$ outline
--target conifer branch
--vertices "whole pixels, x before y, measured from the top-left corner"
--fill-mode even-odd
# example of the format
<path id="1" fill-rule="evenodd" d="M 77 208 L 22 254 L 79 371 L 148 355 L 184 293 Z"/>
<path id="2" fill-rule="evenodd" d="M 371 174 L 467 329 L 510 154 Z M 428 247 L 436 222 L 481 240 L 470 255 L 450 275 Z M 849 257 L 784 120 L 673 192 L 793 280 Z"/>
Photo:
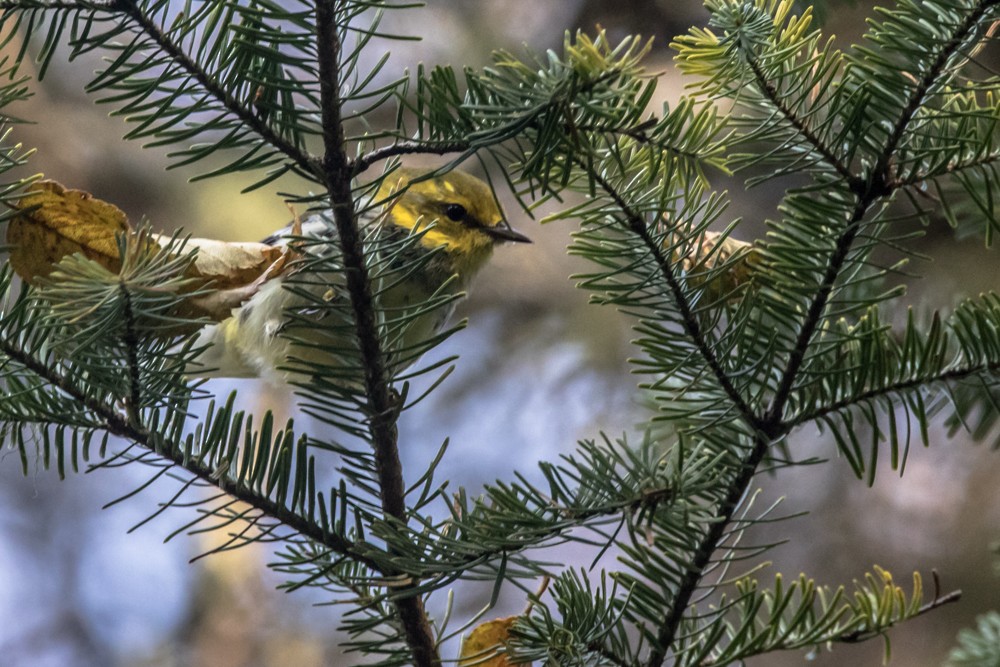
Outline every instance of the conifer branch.
<path id="1" fill-rule="evenodd" d="M 853 191 L 857 191 L 864 186 L 864 181 L 853 173 L 850 169 L 816 133 L 810 128 L 808 124 L 793 111 L 785 101 L 775 86 L 767 77 L 756 57 L 748 57 L 747 61 L 759 89 L 776 110 L 808 144 L 821 155 L 824 161 L 840 175 Z"/>
<path id="2" fill-rule="evenodd" d="M 809 646 L 825 644 L 845 644 L 858 643 L 869 640 L 884 634 L 888 627 L 883 627 L 878 629 L 858 629 L 843 633 L 832 633 L 827 636 L 820 636 L 806 643 L 800 641 L 791 643 L 765 644 L 760 649 L 741 652 L 740 656 L 743 660 L 760 655 L 764 655 L 780 651 L 801 650 Z M 911 615 L 906 616 L 906 620 L 917 618 L 946 605 L 958 602 L 962 595 L 962 590 L 956 590 L 943 595 L 936 592 L 934 598 L 923 605 Z M 716 660 L 706 660 L 699 663 L 697 667 L 724 667 L 733 664 L 731 659 L 726 659 L 724 663 Z"/>
<path id="3" fill-rule="evenodd" d="M 975 30 L 987 11 L 999 4 L 1000 0 L 985 0 L 966 16 L 965 20 L 957 26 L 950 39 L 942 46 L 941 50 L 918 82 L 917 86 L 911 91 L 909 100 L 902 110 L 888 137 L 885 145 L 873 170 L 873 178 L 882 181 L 882 188 L 892 182 L 895 175 L 891 171 L 892 160 L 901 140 L 909 126 L 910 122 L 922 105 L 934 84 L 944 72 L 949 59 L 958 52 L 962 44 L 971 32 Z"/>
<path id="4" fill-rule="evenodd" d="M 923 605 L 906 620 L 924 615 L 946 605 L 958 602 L 963 594 L 961 590 L 955 590 L 941 596 L 936 590 L 934 599 Z M 833 637 L 828 640 L 837 643 L 859 643 L 882 635 L 887 628 L 883 628 L 879 630 L 865 629 L 859 629 Z"/>
<path id="5" fill-rule="evenodd" d="M 510 527 L 510 533 L 516 535 L 505 542 L 494 544 L 477 551 L 465 553 L 461 558 L 450 561 L 454 566 L 466 568 L 479 563 L 489 562 L 499 557 L 508 557 L 513 553 L 543 545 L 549 540 L 560 536 L 572 530 L 590 528 L 600 534 L 596 527 L 612 521 L 619 522 L 618 515 L 640 515 L 645 510 L 661 508 L 673 502 L 678 496 L 678 490 L 669 486 L 643 488 L 628 498 L 591 507 L 576 507 L 550 502 L 522 515 L 525 519 L 524 526 L 531 530 L 530 540 L 518 528 L 518 517 L 513 514 L 501 514 L 503 524 Z M 559 515 L 560 520 L 555 520 L 543 530 L 538 528 L 538 519 L 549 514 Z M 485 524 L 498 517 L 495 513 L 478 519 Z M 497 508 L 505 507 L 503 503 L 494 501 Z"/>
<path id="6" fill-rule="evenodd" d="M 136 328 L 135 318 L 132 306 L 130 293 L 124 281 L 120 279 L 119 286 L 123 307 L 124 328 L 122 342 L 125 347 L 127 380 L 129 387 L 129 395 L 125 402 L 126 413 L 129 421 L 132 425 L 137 426 L 141 424 L 141 415 L 140 410 L 142 389 L 137 351 L 140 343 Z"/>
<path id="7" fill-rule="evenodd" d="M 319 160 L 301 148 L 289 142 L 281 136 L 260 116 L 247 106 L 241 103 L 208 72 L 177 44 L 148 16 L 142 11 L 134 0 L 111 0 L 106 3 L 92 3 L 98 7 L 106 7 L 108 12 L 124 14 L 207 93 L 238 119 L 244 125 L 252 129 L 262 140 L 280 151 L 296 165 L 298 174 L 313 179 L 320 170 Z M 71 8 L 80 8 L 80 3 L 69 3 Z"/>
<path id="8" fill-rule="evenodd" d="M 991 154 L 983 158 L 953 163 L 946 165 L 933 173 L 919 172 L 907 178 L 897 178 L 890 181 L 888 185 L 892 190 L 915 186 L 926 181 L 960 173 L 970 169 L 987 168 L 994 167 L 1000 160 L 1000 154 Z"/>
<path id="9" fill-rule="evenodd" d="M 862 226 L 863 219 L 875 202 L 890 192 L 890 165 L 903 134 L 931 87 L 943 72 L 950 56 L 957 50 L 968 33 L 975 28 L 985 11 L 1000 0 L 990 0 L 981 4 L 956 30 L 912 92 L 885 144 L 874 169 L 872 178 L 858 195 L 858 200 L 837 243 L 819 287 L 811 303 L 769 409 L 762 420 L 757 420 L 750 411 L 749 423 L 759 427 L 754 445 L 738 472 L 716 514 L 718 521 L 711 526 L 695 551 L 691 564 L 678 587 L 673 601 L 657 636 L 657 642 L 646 664 L 651 667 L 662 664 L 705 568 L 724 537 L 729 524 L 768 450 L 771 442 L 786 436 L 791 427 L 783 421 L 783 413 L 812 338 L 820 322 L 833 289 Z M 846 183 L 854 191 L 852 176 Z"/>
<path id="10" fill-rule="evenodd" d="M 564 125 L 565 132 L 569 135 L 574 135 L 581 132 L 590 133 L 614 137 L 624 137 L 632 140 L 638 144 L 654 147 L 662 151 L 678 157 L 693 160 L 703 159 L 704 155 L 697 151 L 685 149 L 665 141 L 658 140 L 648 135 L 646 130 L 656 125 L 659 119 L 655 117 L 651 117 L 646 120 L 632 127 L 609 126 L 605 127 L 598 125 L 574 125 L 571 118 Z"/>
<path id="11" fill-rule="evenodd" d="M 787 432 L 782 429 L 783 411 L 789 399 L 811 341 L 820 323 L 831 294 L 862 226 L 863 218 L 879 196 L 873 193 L 869 193 L 857 201 L 843 232 L 839 238 L 826 270 L 801 326 L 790 353 L 788 362 L 778 383 L 771 405 L 763 419 L 762 426 L 775 435 L 782 435 Z"/>
<path id="12" fill-rule="evenodd" d="M 804 424 L 809 423 L 830 414 L 842 411 L 869 401 L 942 382 L 954 382 L 967 379 L 986 373 L 995 373 L 1000 372 L 1000 363 L 978 366 L 968 366 L 950 369 L 937 375 L 910 379 L 886 385 L 860 393 L 850 398 L 826 404 L 820 408 L 800 414 L 784 422 L 784 429 L 790 431 Z"/>
<path id="13" fill-rule="evenodd" d="M 133 424 L 128 416 L 90 395 L 69 377 L 56 371 L 49 365 L 18 346 L 9 337 L 0 340 L 0 351 L 50 385 L 74 399 L 98 418 L 102 428 L 113 435 L 127 439 L 164 458 L 210 485 L 218 487 L 219 483 L 212 469 L 196 458 L 185 456 L 183 449 L 179 444 L 166 439 L 162 434 L 150 431 L 141 424 Z M 367 543 L 362 551 L 357 545 L 330 532 L 320 525 L 269 498 L 256 494 L 248 487 L 228 486 L 224 489 L 228 495 L 276 519 L 294 531 L 334 552 L 348 557 L 376 572 L 384 572 L 385 566 L 364 553 L 376 550 Z"/>
<path id="14" fill-rule="evenodd" d="M 727 535 L 728 528 L 769 448 L 772 441 L 763 434 L 757 434 L 751 450 L 728 487 L 727 493 L 715 512 L 715 518 L 693 553 L 690 564 L 680 581 L 674 596 L 657 633 L 657 639 L 645 663 L 646 667 L 660 667 L 672 646 L 681 623 L 690 605 L 691 599 L 700 582 L 706 567 L 710 564 L 712 557 Z"/>
<path id="15" fill-rule="evenodd" d="M 627 228 L 642 240 L 654 259 L 660 273 L 670 288 L 681 317 L 682 326 L 710 370 L 718 385 L 732 402 L 742 420 L 752 428 L 756 428 L 758 423 L 757 416 L 732 382 L 705 338 L 701 325 L 684 295 L 673 269 L 673 262 L 652 236 L 643 217 L 628 204 L 614 186 L 598 173 L 591 173 L 591 177 L 614 202 L 624 215 Z M 587 171 L 588 165 L 577 157 L 577 163 Z"/>
<path id="16" fill-rule="evenodd" d="M 597 654 L 604 662 L 599 664 L 609 664 L 618 667 L 634 667 L 634 663 L 628 660 L 622 658 L 617 655 L 611 650 L 604 646 L 603 642 L 594 642 L 586 647 L 591 652 Z"/>
<path id="17" fill-rule="evenodd" d="M 338 32 L 336 0 L 316 0 L 317 49 L 324 149 L 323 172 L 343 259 L 346 284 L 355 320 L 355 331 L 365 372 L 365 393 L 381 505 L 387 520 L 407 524 L 407 512 L 402 465 L 399 457 L 397 419 L 400 406 L 390 387 L 390 377 L 378 332 L 375 307 L 362 239 L 355 215 L 351 181 L 354 174 L 347 156 L 341 111 L 339 59 L 342 53 Z M 420 667 L 436 667 L 441 664 L 433 634 L 421 597 L 411 585 L 400 588 L 392 601 L 398 613 L 404 636 L 412 654 L 414 664 Z M 402 573 L 384 572 L 389 576 Z"/>
<path id="18" fill-rule="evenodd" d="M 967 36 L 978 24 L 987 10 L 997 4 L 1000 0 L 987 0 L 979 5 L 957 28 L 920 79 L 890 132 L 868 180 L 864 192 L 860 193 L 853 212 L 837 242 L 826 271 L 801 327 L 764 422 L 768 430 L 774 431 L 783 422 L 783 413 L 810 343 L 820 323 L 834 286 L 862 226 L 862 220 L 874 203 L 891 192 L 890 184 L 894 178 L 891 165 L 900 141 L 914 116 L 931 88 L 944 71 L 949 59 L 959 48 Z"/>
<path id="19" fill-rule="evenodd" d="M 699 322 L 691 310 L 675 277 L 670 260 L 651 236 L 642 216 L 635 212 L 610 183 L 599 174 L 592 174 L 595 181 L 615 202 L 625 216 L 629 230 L 639 236 L 652 254 L 662 275 L 673 292 L 685 331 L 695 344 L 719 385 L 731 400 L 745 423 L 759 433 L 753 447 L 741 466 L 716 512 L 717 521 L 712 524 L 694 552 L 691 562 L 679 584 L 671 604 L 657 633 L 657 640 L 645 664 L 651 667 L 659 666 L 665 658 L 704 571 L 726 534 L 728 527 L 768 449 L 771 440 L 759 431 L 760 419 L 732 383 L 705 339 Z"/>

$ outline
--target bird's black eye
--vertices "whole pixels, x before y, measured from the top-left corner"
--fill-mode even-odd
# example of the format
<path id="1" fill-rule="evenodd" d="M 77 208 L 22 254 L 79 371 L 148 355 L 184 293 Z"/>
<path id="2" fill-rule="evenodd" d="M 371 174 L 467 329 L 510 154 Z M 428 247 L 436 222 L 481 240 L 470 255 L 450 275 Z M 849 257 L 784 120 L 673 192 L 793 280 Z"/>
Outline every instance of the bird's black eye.
<path id="1" fill-rule="evenodd" d="M 444 210 L 446 216 L 451 220 L 457 222 L 461 221 L 466 218 L 467 213 L 466 209 L 460 204 L 447 204 Z"/>

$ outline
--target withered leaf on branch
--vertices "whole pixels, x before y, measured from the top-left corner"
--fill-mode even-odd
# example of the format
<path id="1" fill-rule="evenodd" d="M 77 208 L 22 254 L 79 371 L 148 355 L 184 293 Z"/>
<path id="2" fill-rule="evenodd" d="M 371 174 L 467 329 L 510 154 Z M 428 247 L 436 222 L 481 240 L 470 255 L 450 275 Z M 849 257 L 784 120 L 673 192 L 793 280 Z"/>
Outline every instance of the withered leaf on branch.
<path id="1" fill-rule="evenodd" d="M 119 239 L 124 237 L 126 244 L 144 244 L 143 248 L 129 248 L 133 252 L 157 252 L 171 243 L 170 236 L 141 234 L 132 228 L 124 211 L 81 190 L 68 189 L 54 181 L 40 181 L 31 185 L 16 206 L 22 212 L 10 221 L 7 232 L 11 267 L 29 284 L 50 274 L 63 258 L 79 253 L 117 275 L 121 269 Z M 197 254 L 183 277 L 188 278 L 186 290 L 193 293 L 182 307 L 186 314 L 222 320 L 259 290 L 261 285 L 285 272 L 295 255 L 294 250 L 260 243 L 226 242 L 209 239 L 187 239 L 181 247 L 182 252 L 197 249 Z"/>
<path id="2" fill-rule="evenodd" d="M 713 298 L 720 298 L 729 296 L 742 286 L 747 285 L 759 270 L 761 261 L 760 250 L 753 244 L 735 239 L 718 232 L 706 232 L 699 240 L 697 246 L 692 248 L 685 254 L 675 252 L 673 258 L 689 275 L 692 282 L 700 286 L 708 282 L 705 288 L 707 295 Z M 726 269 L 713 274 L 713 270 L 726 264 Z"/>
<path id="3" fill-rule="evenodd" d="M 231 311 L 253 296 L 264 283 L 282 274 L 295 254 L 289 246 L 280 247 L 250 242 L 225 242 L 208 239 L 191 238 L 186 241 L 185 249 L 198 248 L 198 255 L 187 273 L 188 277 L 199 279 L 196 284 L 201 287 L 212 286 L 211 290 L 188 298 L 187 305 L 195 313 L 221 322 L 231 315 Z M 168 237 L 154 236 L 161 244 L 170 241 Z"/>
<path id="4" fill-rule="evenodd" d="M 13 218 L 8 224 L 7 241 L 11 246 L 10 263 L 19 276 L 29 282 L 38 277 L 48 275 L 63 257 L 79 253 L 117 274 L 120 267 L 119 250 L 117 235 L 132 233 L 125 213 L 115 206 L 93 197 L 87 192 L 67 189 L 55 181 L 40 181 L 32 184 L 16 206 L 24 213 Z"/>
<path id="5" fill-rule="evenodd" d="M 484 622 L 474 628 L 470 634 L 463 640 L 459 663 L 459 667 L 511 667 L 513 664 L 505 653 L 495 653 L 498 649 L 506 647 L 510 639 L 512 626 L 519 617 L 514 615 Z"/>

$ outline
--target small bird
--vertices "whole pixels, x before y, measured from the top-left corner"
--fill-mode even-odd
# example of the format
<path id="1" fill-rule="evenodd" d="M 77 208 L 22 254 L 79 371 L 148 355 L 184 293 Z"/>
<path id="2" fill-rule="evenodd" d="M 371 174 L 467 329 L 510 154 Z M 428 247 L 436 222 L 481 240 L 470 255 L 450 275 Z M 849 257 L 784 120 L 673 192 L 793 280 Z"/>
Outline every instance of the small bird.
<path id="1" fill-rule="evenodd" d="M 486 264 L 496 246 L 506 242 L 529 243 L 530 239 L 509 226 L 490 187 L 480 179 L 457 169 L 440 176 L 430 176 L 421 170 L 401 168 L 384 179 L 376 198 L 385 201 L 381 213 L 375 211 L 366 222 L 380 225 L 384 238 L 400 240 L 404 249 L 400 260 L 412 260 L 412 270 L 401 270 L 378 297 L 382 312 L 398 314 L 405 309 L 416 310 L 434 295 L 463 293 L 474 275 Z M 202 377 L 260 377 L 280 381 L 289 379 L 289 360 L 293 360 L 294 373 L 309 372 L 309 363 L 317 349 L 308 344 L 296 344 L 280 334 L 288 329 L 291 312 L 307 313 L 318 302 L 347 299 L 343 273 L 323 271 L 318 280 L 295 281 L 295 289 L 287 289 L 282 277 L 264 283 L 256 294 L 234 310 L 229 318 L 200 330 L 194 346 L 204 348 L 187 367 L 190 375 Z M 321 253 L 327 242 L 336 242 L 337 234 L 331 212 L 325 211 L 285 228 L 264 240 L 269 245 L 303 244 L 306 257 Z M 455 305 L 453 300 L 444 308 L 431 308 L 417 315 L 394 346 L 395 350 L 411 350 L 443 328 Z M 342 314 L 338 322 L 324 322 L 325 313 L 307 327 L 328 327 L 326 341 L 331 341 L 330 331 L 349 332 Z M 314 340 L 296 319 L 296 339 Z M 329 358 L 316 363 L 330 365 Z"/>

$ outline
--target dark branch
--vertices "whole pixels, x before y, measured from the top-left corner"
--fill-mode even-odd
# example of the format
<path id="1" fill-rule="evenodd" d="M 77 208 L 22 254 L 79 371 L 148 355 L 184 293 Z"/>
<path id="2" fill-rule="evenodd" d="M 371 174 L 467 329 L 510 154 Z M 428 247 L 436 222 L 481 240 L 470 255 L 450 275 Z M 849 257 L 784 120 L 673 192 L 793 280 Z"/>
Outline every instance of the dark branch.
<path id="1" fill-rule="evenodd" d="M 598 527 L 608 523 L 620 523 L 623 515 L 637 515 L 647 510 L 660 509 L 671 506 L 678 496 L 678 491 L 672 486 L 642 488 L 630 497 L 592 507 L 576 507 L 551 503 L 534 506 L 522 525 L 515 516 L 501 514 L 478 517 L 479 521 L 485 523 L 497 521 L 508 527 L 510 536 L 506 542 L 495 543 L 476 551 L 463 550 L 461 558 L 450 561 L 446 561 L 446 554 L 438 555 L 435 563 L 440 565 L 443 561 L 456 568 L 466 568 L 472 565 L 491 561 L 501 557 L 511 558 L 517 552 L 540 547 L 555 538 L 566 537 L 569 532 L 589 529 L 603 536 Z M 475 533 L 478 525 L 458 518 L 450 525 L 453 529 Z M 543 528 L 538 527 L 539 521 L 550 518 L 552 522 Z"/>
<path id="2" fill-rule="evenodd" d="M 336 0 L 316 0 L 317 47 L 324 149 L 323 170 L 343 260 L 346 283 L 355 321 L 355 330 L 365 374 L 366 408 L 382 507 L 386 519 L 405 525 L 407 521 L 403 472 L 399 457 L 397 422 L 399 406 L 390 386 L 390 377 L 378 332 L 375 307 L 362 238 L 356 220 L 351 183 L 354 174 L 346 153 L 341 107 L 339 62 L 341 46 L 338 32 Z M 408 596 L 406 590 L 416 588 L 412 585 L 399 589 L 393 600 L 414 664 L 420 667 L 436 667 L 441 664 L 432 630 L 419 593 L 414 591 Z"/>
<path id="3" fill-rule="evenodd" d="M 351 170 L 353 175 L 361 174 L 375 164 L 393 157 L 408 155 L 424 154 L 429 155 L 444 155 L 471 151 L 471 144 L 467 141 L 439 142 L 430 142 L 403 141 L 391 145 L 375 149 L 355 159 L 351 165 Z"/>
<path id="4" fill-rule="evenodd" d="M 758 424 L 758 417 L 733 384 L 705 337 L 700 322 L 693 312 L 675 275 L 672 261 L 652 236 L 643 217 L 630 206 L 610 183 L 601 174 L 592 174 L 595 181 L 615 203 L 626 217 L 625 223 L 630 231 L 640 237 L 656 262 L 661 275 L 667 283 L 674 297 L 685 332 L 695 345 L 718 384 L 734 404 L 741 418 L 752 428 L 756 428 Z M 583 169 L 587 169 L 587 165 L 581 161 L 577 161 Z"/>
<path id="5" fill-rule="evenodd" d="M 141 423 L 141 395 L 142 389 L 137 351 L 139 346 L 139 339 L 135 324 L 135 319 L 131 301 L 131 297 L 124 281 L 120 280 L 119 289 L 124 307 L 124 329 L 122 341 L 125 347 L 127 377 L 129 385 L 129 395 L 125 402 L 126 413 L 130 424 L 138 427 Z"/>
<path id="6" fill-rule="evenodd" d="M 535 126 L 534 120 L 554 110 L 558 112 L 573 98 L 621 75 L 620 69 L 612 69 L 591 80 L 580 83 L 575 81 L 565 90 L 558 91 L 551 99 L 515 116 L 507 122 L 495 127 L 492 135 L 487 140 L 481 137 L 475 143 L 467 140 L 443 141 L 402 141 L 373 150 L 349 162 L 354 176 L 362 173 L 378 162 L 397 156 L 422 154 L 431 155 L 446 155 L 454 153 L 464 153 L 460 160 L 473 154 L 478 150 L 508 141 L 521 131 Z M 633 128 L 596 128 L 566 127 L 567 134 L 583 130 L 606 134 L 617 134 L 630 137 L 641 143 L 658 144 L 645 135 L 644 130 L 655 123 L 655 119 L 650 119 Z M 660 146 L 665 150 L 681 155 L 696 157 L 698 156 L 669 146 Z"/>
<path id="7" fill-rule="evenodd" d="M 826 270 L 805 317 L 801 328 L 790 353 L 788 363 L 781 377 L 770 408 L 764 418 L 762 427 L 774 437 L 788 433 L 782 426 L 784 408 L 791 396 L 793 387 L 812 339 L 818 327 L 831 295 L 849 254 L 862 227 L 862 220 L 874 202 L 878 199 L 878 195 L 870 194 L 858 201 L 837 243 Z"/>
<path id="8" fill-rule="evenodd" d="M 713 555 L 727 535 L 729 525 L 769 448 L 771 442 L 761 434 L 756 437 L 753 447 L 739 469 L 716 513 L 716 520 L 712 523 L 693 554 L 690 565 L 679 583 L 673 599 L 657 634 L 657 642 L 645 664 L 649 667 L 660 667 L 674 641 L 678 630 L 705 569 L 710 563 Z"/>
<path id="9" fill-rule="evenodd" d="M 1000 372 L 1000 363 L 955 368 L 931 377 L 912 378 L 862 392 L 850 398 L 824 405 L 818 409 L 803 413 L 783 423 L 788 431 L 832 413 L 848 409 L 856 405 L 870 401 L 874 399 L 895 394 L 941 382 L 955 382 L 985 373 L 994 372 Z"/>
<path id="10" fill-rule="evenodd" d="M 1000 154 L 992 153 L 981 158 L 948 164 L 933 172 L 918 172 L 907 178 L 897 178 L 889 181 L 889 187 L 896 189 L 915 186 L 926 181 L 960 173 L 969 169 L 992 168 L 1000 159 Z M 927 193 L 920 192 L 920 194 L 931 196 Z"/>
<path id="11" fill-rule="evenodd" d="M 959 601 L 962 595 L 962 590 L 956 590 L 942 596 L 940 596 L 936 593 L 934 599 L 923 605 L 911 616 L 907 617 L 907 620 L 921 616 L 929 612 L 948 604 L 954 603 Z M 829 638 L 829 641 L 841 643 L 859 643 L 873 638 L 883 633 L 886 628 L 883 628 L 877 631 L 869 629 L 860 629 L 834 637 Z"/>
<path id="12" fill-rule="evenodd" d="M 845 633 L 821 637 L 807 643 L 772 644 L 761 646 L 759 650 L 741 653 L 740 658 L 744 659 L 780 651 L 799 650 L 819 644 L 829 643 L 858 643 L 872 639 L 885 632 L 889 628 L 883 627 L 878 630 L 870 629 L 858 629 Z M 907 617 L 907 620 L 921 616 L 947 604 L 957 602 L 962 596 L 960 589 L 941 596 L 936 591 L 934 599 L 923 605 L 912 615 Z M 722 663 L 714 661 L 699 662 L 699 667 L 725 667 Z M 728 665 L 732 664 L 731 660 L 727 660 L 724 664 Z"/>

